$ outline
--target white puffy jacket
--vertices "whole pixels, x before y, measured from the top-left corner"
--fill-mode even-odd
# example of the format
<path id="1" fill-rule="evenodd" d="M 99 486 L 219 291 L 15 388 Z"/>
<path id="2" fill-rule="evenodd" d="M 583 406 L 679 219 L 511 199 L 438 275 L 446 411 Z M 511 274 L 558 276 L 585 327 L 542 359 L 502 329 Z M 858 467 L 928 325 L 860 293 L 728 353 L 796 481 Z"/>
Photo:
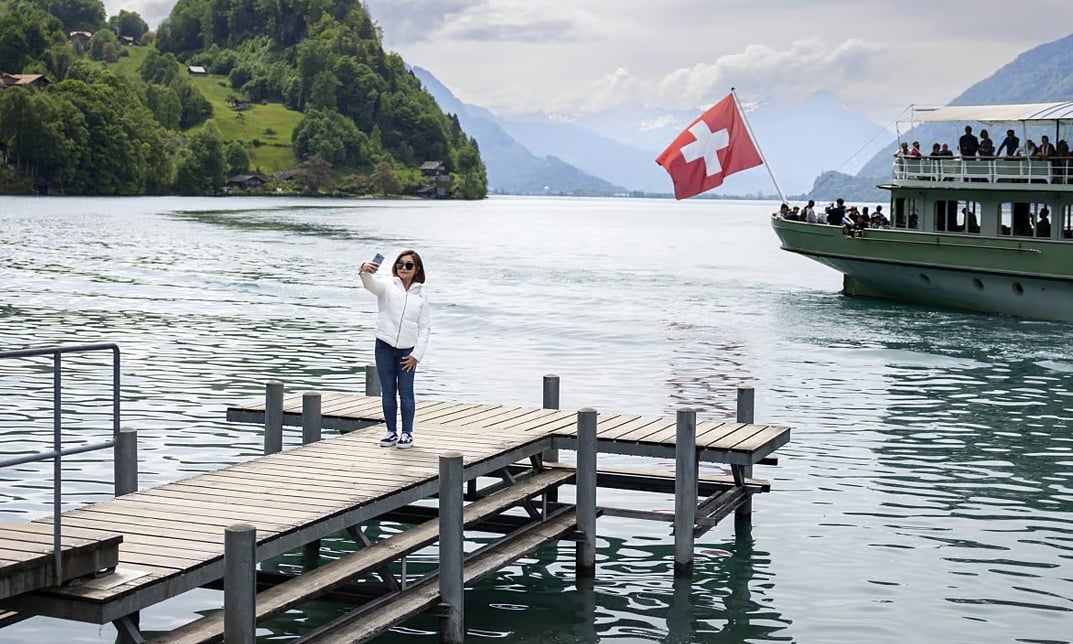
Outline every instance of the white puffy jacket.
<path id="1" fill-rule="evenodd" d="M 398 277 L 379 277 L 372 273 L 360 272 L 359 275 L 364 287 L 377 296 L 379 312 L 375 333 L 376 338 L 384 341 L 396 348 L 414 347 L 411 354 L 418 362 L 422 361 L 430 337 L 430 324 L 429 303 L 422 283 L 412 283 L 409 290 L 405 289 L 402 280 Z"/>

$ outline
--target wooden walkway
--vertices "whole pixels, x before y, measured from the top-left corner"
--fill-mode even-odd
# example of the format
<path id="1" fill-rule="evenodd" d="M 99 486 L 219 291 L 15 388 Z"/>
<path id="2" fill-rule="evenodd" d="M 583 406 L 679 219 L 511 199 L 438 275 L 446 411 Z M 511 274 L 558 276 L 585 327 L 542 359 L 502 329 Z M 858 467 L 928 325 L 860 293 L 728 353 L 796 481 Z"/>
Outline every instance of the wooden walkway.
<path id="1" fill-rule="evenodd" d="M 576 449 L 578 412 L 446 401 L 426 401 L 418 403 L 413 449 L 382 449 L 377 443 L 383 429 L 379 397 L 325 393 L 321 401 L 321 428 L 349 430 L 376 425 L 376 430 L 352 432 L 64 513 L 64 530 L 106 531 L 123 537 L 115 572 L 84 584 L 41 589 L 0 600 L 0 609 L 101 624 L 112 622 L 136 635 L 130 616 L 153 604 L 224 578 L 224 529 L 240 522 L 256 527 L 257 561 L 272 558 L 345 530 L 358 540 L 361 524 L 414 508 L 414 503 L 439 493 L 439 456 L 452 451 L 463 456 L 463 479 L 475 493 L 477 477 L 497 476 L 504 482 L 488 487 L 515 491 L 503 507 L 523 505 L 528 512 L 533 536 L 506 543 L 508 553 L 466 567 L 467 580 L 494 570 L 493 562 L 524 555 L 524 546 L 561 538 L 576 529 L 573 517 L 549 512 L 556 498 L 545 496 L 543 512 L 530 499 L 573 479 L 572 471 L 543 468 L 540 455 L 549 449 Z M 744 479 L 742 475 L 789 440 L 789 427 L 703 420 L 695 426 L 697 459 L 730 464 L 735 474 L 729 481 L 704 483 L 735 494 L 731 500 L 738 505 L 756 491 L 767 491 L 766 483 Z M 674 458 L 676 419 L 602 412 L 596 422 L 599 452 Z M 298 586 L 327 590 L 353 579 L 356 571 L 368 569 L 372 554 L 341 567 L 302 581 Z M 436 599 L 434 593 L 399 601 L 368 629 L 386 628 L 401 615 L 426 608 Z M 288 590 L 258 601 L 258 613 L 273 614 L 321 591 L 308 589 L 297 596 Z M 265 423 L 264 401 L 250 401 L 227 408 L 228 421 Z M 220 616 L 187 629 L 168 641 L 207 641 L 220 632 Z M 284 425 L 301 425 L 302 394 L 284 396 Z M 532 489 L 516 486 L 519 463 L 531 462 Z M 407 537 L 413 547 L 425 546 L 436 533 L 434 525 Z M 401 544 L 384 549 L 398 558 L 407 551 Z M 482 511 L 473 502 L 466 508 L 467 516 Z M 641 479 L 621 473 L 608 473 L 634 481 Z M 722 516 L 737 507 L 723 503 Z"/>
<path id="2" fill-rule="evenodd" d="M 467 428 L 483 437 L 502 433 L 521 436 L 550 436 L 561 439 L 558 446 L 573 450 L 571 439 L 576 438 L 577 410 L 553 410 L 448 401 L 418 401 L 416 412 L 415 440 L 418 444 L 436 437 L 435 430 L 427 434 L 421 428 L 425 425 Z M 711 420 L 697 423 L 696 440 L 700 460 L 746 466 L 755 465 L 790 440 L 790 428 L 778 425 L 763 425 Z M 676 418 L 609 413 L 600 413 L 597 422 L 597 434 L 600 452 L 642 456 L 673 457 L 675 448 Z M 323 428 L 347 431 L 384 423 L 380 397 L 342 394 L 323 394 L 321 415 Z M 260 424 L 265 423 L 265 401 L 257 398 L 228 407 L 228 421 Z M 302 423 L 302 393 L 294 393 L 284 397 L 283 425 L 300 427 Z"/>
<path id="3" fill-rule="evenodd" d="M 56 581 L 53 526 L 40 524 L 0 521 L 0 600 L 19 594 L 54 585 Z M 114 568 L 118 561 L 119 544 L 122 540 L 121 536 L 100 531 L 64 527 L 61 534 L 60 551 L 61 582 L 65 582 L 99 573 Z M 0 621 L 5 618 L 0 613 Z"/>

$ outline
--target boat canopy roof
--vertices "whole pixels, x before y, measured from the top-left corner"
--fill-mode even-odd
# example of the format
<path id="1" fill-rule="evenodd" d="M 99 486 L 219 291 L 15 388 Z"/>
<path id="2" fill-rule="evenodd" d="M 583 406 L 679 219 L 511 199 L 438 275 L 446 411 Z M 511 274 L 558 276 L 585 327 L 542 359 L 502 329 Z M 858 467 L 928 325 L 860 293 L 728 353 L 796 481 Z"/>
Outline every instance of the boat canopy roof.
<path id="1" fill-rule="evenodd" d="M 990 123 L 1073 121 L 1073 100 L 1063 102 L 1001 105 L 983 105 L 979 106 L 961 105 L 952 105 L 935 108 L 923 108 L 914 106 L 908 122 L 912 123 L 964 121 Z"/>

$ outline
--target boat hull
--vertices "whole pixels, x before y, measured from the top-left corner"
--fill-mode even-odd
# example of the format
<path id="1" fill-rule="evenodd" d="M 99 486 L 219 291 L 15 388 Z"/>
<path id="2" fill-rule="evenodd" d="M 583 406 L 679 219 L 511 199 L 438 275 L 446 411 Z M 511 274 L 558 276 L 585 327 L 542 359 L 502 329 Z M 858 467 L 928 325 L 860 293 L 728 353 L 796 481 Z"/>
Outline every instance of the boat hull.
<path id="1" fill-rule="evenodd" d="M 845 236 L 839 227 L 790 221 L 772 217 L 772 225 L 784 249 L 810 258 L 844 274 L 844 294 L 887 298 L 902 301 L 1048 320 L 1073 321 L 1073 244 L 1061 241 L 1007 238 L 994 238 L 885 229 L 869 229 L 862 238 Z"/>

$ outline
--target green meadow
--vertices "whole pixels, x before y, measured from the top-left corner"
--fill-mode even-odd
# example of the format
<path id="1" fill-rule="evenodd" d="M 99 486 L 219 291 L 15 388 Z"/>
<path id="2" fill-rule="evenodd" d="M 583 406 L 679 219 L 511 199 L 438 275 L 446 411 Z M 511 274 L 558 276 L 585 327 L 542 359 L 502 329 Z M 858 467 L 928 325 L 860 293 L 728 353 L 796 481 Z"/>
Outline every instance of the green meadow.
<path id="1" fill-rule="evenodd" d="M 279 103 L 253 104 L 248 109 L 237 111 L 231 107 L 231 98 L 246 98 L 229 87 L 228 79 L 224 76 L 207 75 L 190 78 L 193 83 L 211 104 L 213 112 L 212 118 L 218 127 L 225 142 L 240 141 L 244 146 L 251 160 L 251 169 L 261 173 L 269 174 L 275 171 L 294 168 L 296 164 L 291 143 L 292 132 L 302 118 L 302 113 L 290 110 Z M 139 68 L 148 51 L 148 47 L 125 47 L 128 54 L 109 66 L 118 75 L 137 77 Z M 202 123 L 186 132 L 192 135 L 206 126 Z M 181 73 L 186 74 L 185 65 Z"/>

